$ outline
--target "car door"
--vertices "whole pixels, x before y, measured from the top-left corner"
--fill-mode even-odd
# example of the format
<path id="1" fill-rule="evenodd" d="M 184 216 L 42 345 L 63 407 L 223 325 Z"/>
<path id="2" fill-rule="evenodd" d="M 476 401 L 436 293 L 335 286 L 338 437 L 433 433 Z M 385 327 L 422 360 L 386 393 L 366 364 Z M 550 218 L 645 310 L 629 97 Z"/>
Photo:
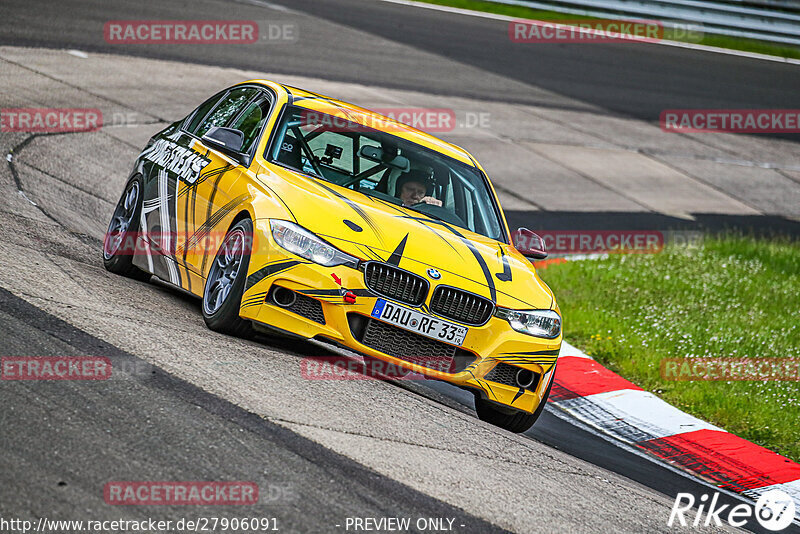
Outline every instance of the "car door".
<path id="1" fill-rule="evenodd" d="M 185 218 L 185 237 L 181 261 L 189 268 L 205 277 L 218 248 L 222 243 L 227 227 L 220 226 L 220 222 L 233 215 L 242 203 L 246 201 L 247 189 L 236 190 L 234 185 L 245 168 L 230 156 L 203 143 L 202 139 L 196 139 L 195 150 L 203 149 L 211 161 L 209 169 L 201 174 L 201 179 L 187 190 L 184 200 L 185 208 L 178 210 L 179 218 L 182 212 Z M 239 106 L 224 123 L 218 122 L 216 117 L 202 123 L 195 136 L 199 137 L 212 126 L 224 126 L 242 131 L 244 139 L 241 152 L 252 155 L 272 110 L 273 97 L 265 90 L 256 90 L 244 105 Z"/>
<path id="2" fill-rule="evenodd" d="M 235 160 L 204 145 L 200 137 L 213 126 L 224 126 L 241 112 L 248 102 L 260 92 L 256 87 L 236 87 L 214 96 L 199 107 L 184 121 L 164 131 L 140 156 L 149 164 L 145 181 L 141 228 L 147 250 L 147 268 L 157 276 L 190 291 L 198 293 L 198 288 L 192 286 L 191 269 L 196 274 L 201 274 L 189 257 L 211 244 L 208 238 L 212 225 L 210 209 L 219 202 L 225 203 L 230 199 L 225 199 L 226 182 L 235 181 L 241 171 Z M 219 199 L 215 199 L 219 191 L 224 191 Z"/>

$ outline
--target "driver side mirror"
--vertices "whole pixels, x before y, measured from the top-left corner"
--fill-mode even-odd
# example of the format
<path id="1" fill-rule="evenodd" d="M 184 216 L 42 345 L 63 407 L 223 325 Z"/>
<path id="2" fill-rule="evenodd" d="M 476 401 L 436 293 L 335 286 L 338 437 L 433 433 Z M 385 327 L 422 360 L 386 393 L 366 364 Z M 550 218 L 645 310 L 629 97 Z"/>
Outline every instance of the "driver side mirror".
<path id="1" fill-rule="evenodd" d="M 202 141 L 208 145 L 228 155 L 245 166 L 249 166 L 250 162 L 250 156 L 241 151 L 244 143 L 244 134 L 239 130 L 222 127 L 212 127 L 202 136 Z"/>
<path id="2" fill-rule="evenodd" d="M 548 255 L 545 243 L 542 237 L 527 228 L 518 228 L 512 235 L 512 243 L 516 249 L 526 257 L 535 260 L 541 260 L 547 258 Z"/>

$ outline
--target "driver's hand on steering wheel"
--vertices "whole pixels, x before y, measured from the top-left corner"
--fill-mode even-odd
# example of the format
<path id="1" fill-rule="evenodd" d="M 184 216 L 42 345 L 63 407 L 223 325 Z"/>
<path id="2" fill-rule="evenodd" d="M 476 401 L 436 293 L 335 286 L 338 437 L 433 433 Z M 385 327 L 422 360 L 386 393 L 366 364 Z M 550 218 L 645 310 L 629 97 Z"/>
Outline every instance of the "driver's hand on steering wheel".
<path id="1" fill-rule="evenodd" d="M 429 196 L 426 196 L 421 199 L 419 203 L 424 203 L 436 206 L 442 206 L 442 201 L 433 197 Z"/>

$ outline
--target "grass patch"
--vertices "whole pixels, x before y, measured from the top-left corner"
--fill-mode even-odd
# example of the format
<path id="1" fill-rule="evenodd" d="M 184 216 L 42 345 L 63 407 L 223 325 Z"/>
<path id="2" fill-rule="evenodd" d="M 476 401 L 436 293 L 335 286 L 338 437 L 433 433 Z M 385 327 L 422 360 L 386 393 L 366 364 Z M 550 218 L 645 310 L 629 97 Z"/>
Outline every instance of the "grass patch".
<path id="1" fill-rule="evenodd" d="M 685 411 L 794 460 L 800 462 L 800 382 L 777 381 L 681 382 L 662 380 L 659 365 L 663 358 L 705 357 L 800 358 L 800 243 L 780 238 L 765 240 L 739 236 L 707 237 L 701 248 L 666 247 L 661 254 L 614 254 L 602 259 L 569 262 L 544 268 L 539 274 L 555 292 L 564 318 L 565 338 L 617 373 Z"/>
<path id="2" fill-rule="evenodd" d="M 712 34 L 708 33 L 699 39 L 674 34 L 669 28 L 665 28 L 664 35 L 665 39 L 692 43 L 789 58 L 800 59 L 800 48 L 789 45 L 783 45 L 751 39 Z M 600 18 L 567 14 L 554 11 L 541 10 L 520 6 L 501 4 L 480 0 L 423 0 L 427 3 L 504 15 L 517 18 L 551 21 L 576 20 L 597 20 Z"/>

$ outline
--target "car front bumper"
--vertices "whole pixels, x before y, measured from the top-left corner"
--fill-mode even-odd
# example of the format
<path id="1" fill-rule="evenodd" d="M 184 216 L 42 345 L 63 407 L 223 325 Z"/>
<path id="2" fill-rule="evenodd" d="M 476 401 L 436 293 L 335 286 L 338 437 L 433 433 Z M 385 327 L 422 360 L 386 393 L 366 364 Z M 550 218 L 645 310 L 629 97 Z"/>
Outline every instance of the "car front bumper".
<path id="1" fill-rule="evenodd" d="M 468 326 L 469 330 L 460 347 L 426 337 L 371 317 L 378 295 L 367 289 L 362 270 L 343 266 L 325 267 L 292 255 L 277 246 L 266 231 L 268 243 L 251 256 L 248 278 L 239 316 L 272 329 L 302 337 L 332 342 L 353 351 L 435 379 L 439 379 L 470 390 L 491 402 L 532 414 L 542 401 L 551 380 L 561 342 L 561 336 L 551 340 L 533 337 L 513 331 L 507 321 L 493 316 L 482 326 Z M 296 292 L 295 305 L 284 307 L 276 304 L 272 297 L 277 287 Z M 515 375 L 520 368 L 533 372 L 533 383 L 525 389 L 516 384 Z M 453 319 L 442 318 L 457 324 Z"/>

